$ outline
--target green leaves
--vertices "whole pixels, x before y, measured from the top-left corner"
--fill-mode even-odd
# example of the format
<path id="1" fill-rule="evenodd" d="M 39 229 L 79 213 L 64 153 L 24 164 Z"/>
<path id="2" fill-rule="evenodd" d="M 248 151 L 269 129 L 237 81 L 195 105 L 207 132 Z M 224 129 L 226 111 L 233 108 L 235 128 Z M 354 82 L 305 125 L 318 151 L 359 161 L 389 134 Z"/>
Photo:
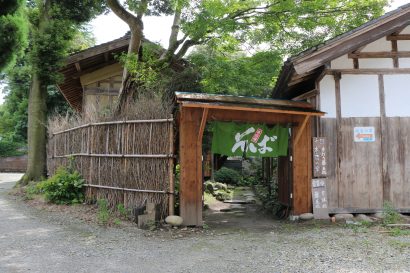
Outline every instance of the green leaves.
<path id="1" fill-rule="evenodd" d="M 258 96 L 267 97 L 272 88 L 282 60 L 281 55 L 276 52 L 259 52 L 252 56 L 247 56 L 239 54 L 224 54 L 217 51 L 213 52 L 209 48 L 197 51 L 190 55 L 189 59 L 199 71 L 202 79 L 200 83 L 204 92 L 209 93 L 239 95 Z"/>
<path id="2" fill-rule="evenodd" d="M 0 71 L 2 71 L 9 67 L 13 65 L 17 57 L 27 45 L 27 36 L 28 30 L 27 25 L 23 17 L 23 13 L 21 8 L 24 2 L 20 0 L 12 0 L 8 1 L 0 0 L 0 47 Z"/>
<path id="3" fill-rule="evenodd" d="M 207 41 L 223 37 L 223 42 L 229 42 L 227 35 L 244 44 L 256 44 L 267 43 L 273 48 L 282 49 L 287 53 L 294 53 L 303 50 L 312 45 L 340 34 L 360 25 L 369 20 L 381 15 L 383 11 L 383 7 L 387 5 L 388 0 L 326 0 L 304 1 L 285 0 L 281 1 L 271 0 L 267 1 L 215 0 L 191 1 L 189 7 L 185 8 L 182 26 L 183 32 L 193 40 Z"/>
<path id="4" fill-rule="evenodd" d="M 56 171 L 55 175 L 37 185 L 40 192 L 44 194 L 47 200 L 53 203 L 60 204 L 69 204 L 82 203 L 84 199 L 83 189 L 85 181 L 77 171 L 69 171 L 61 167 Z"/>

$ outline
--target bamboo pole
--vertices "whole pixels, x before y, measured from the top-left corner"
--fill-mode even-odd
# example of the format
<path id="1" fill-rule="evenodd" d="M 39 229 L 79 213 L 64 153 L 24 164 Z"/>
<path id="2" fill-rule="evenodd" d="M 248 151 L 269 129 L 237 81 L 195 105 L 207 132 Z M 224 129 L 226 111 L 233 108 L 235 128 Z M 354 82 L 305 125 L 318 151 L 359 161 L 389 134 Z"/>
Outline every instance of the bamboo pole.
<path id="1" fill-rule="evenodd" d="M 105 122 L 89 123 L 71 128 L 64 130 L 58 131 L 53 133 L 53 135 L 56 135 L 79 129 L 86 127 L 97 126 L 104 125 L 123 124 L 128 124 L 147 123 L 158 123 L 173 122 L 173 119 L 153 119 L 151 120 L 131 120 L 117 121 Z"/>
<path id="2" fill-rule="evenodd" d="M 145 190 L 135 189 L 125 188 L 109 186 L 98 185 L 88 184 L 84 184 L 84 186 L 89 187 L 99 188 L 106 189 L 119 190 L 123 191 L 136 192 L 153 193 L 158 193 L 167 194 L 167 192 L 166 191 L 152 190 Z"/>
<path id="3" fill-rule="evenodd" d="M 89 157 L 101 157 L 120 158 L 172 158 L 175 156 L 172 154 L 129 154 L 131 155 L 123 154 L 96 154 L 78 153 L 75 153 L 71 154 L 63 155 L 59 156 L 55 156 L 55 158 L 65 158 L 78 156 Z"/>

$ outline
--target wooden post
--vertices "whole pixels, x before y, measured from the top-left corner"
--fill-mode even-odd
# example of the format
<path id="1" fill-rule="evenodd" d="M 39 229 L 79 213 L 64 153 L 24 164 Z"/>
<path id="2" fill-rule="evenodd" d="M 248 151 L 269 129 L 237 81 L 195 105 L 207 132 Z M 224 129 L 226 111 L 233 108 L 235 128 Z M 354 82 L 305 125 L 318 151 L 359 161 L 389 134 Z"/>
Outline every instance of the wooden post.
<path id="1" fill-rule="evenodd" d="M 174 177 L 174 158 L 170 156 L 169 161 L 169 167 L 168 165 L 169 171 L 169 215 L 174 215 L 175 213 L 175 198 L 174 194 L 175 190 Z M 173 122 L 170 122 L 169 125 L 170 126 L 169 133 L 169 155 L 174 154 L 174 133 Z"/>
<path id="2" fill-rule="evenodd" d="M 381 159 L 382 163 L 382 170 L 383 192 L 383 201 L 390 201 L 390 194 L 391 182 L 388 173 L 388 164 L 387 159 L 388 159 L 387 155 L 388 149 L 388 138 L 386 117 L 385 98 L 384 82 L 384 78 L 381 73 L 378 77 L 379 88 L 380 110 L 381 116 L 380 120 L 381 134 L 380 133 L 381 139 L 381 147 L 382 155 Z"/>
<path id="3" fill-rule="evenodd" d="M 336 111 L 336 129 L 337 133 L 336 140 L 336 172 L 335 177 L 337 185 L 337 191 L 338 207 L 343 207 L 344 205 L 340 203 L 342 199 L 343 203 L 345 198 L 341 198 L 340 194 L 341 192 L 340 188 L 341 178 L 341 155 L 343 151 L 341 144 L 342 140 L 342 126 L 341 103 L 341 89 L 340 87 L 341 73 L 336 73 L 334 75 L 335 85 L 335 89 Z"/>
<path id="4" fill-rule="evenodd" d="M 202 181 L 198 178 L 202 176 L 201 155 L 201 147 L 198 143 L 198 137 L 200 126 L 200 121 L 203 115 L 203 110 L 200 108 L 190 108 L 181 106 L 180 111 L 181 115 L 179 135 L 180 133 L 180 164 L 181 168 L 180 185 L 180 214 L 183 219 L 183 224 L 189 226 L 202 226 Z"/>

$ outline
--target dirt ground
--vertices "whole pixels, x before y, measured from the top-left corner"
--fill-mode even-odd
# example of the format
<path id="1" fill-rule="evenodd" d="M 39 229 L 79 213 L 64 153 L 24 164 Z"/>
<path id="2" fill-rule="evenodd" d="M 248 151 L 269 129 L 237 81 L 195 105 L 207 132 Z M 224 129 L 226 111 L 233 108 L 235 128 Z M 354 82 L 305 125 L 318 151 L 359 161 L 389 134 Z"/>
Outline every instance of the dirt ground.
<path id="1" fill-rule="evenodd" d="M 68 207 L 57 207 L 21 201 L 20 197 L 8 193 L 20 175 L 0 174 L 0 272 L 171 272 L 374 272 L 410 272 L 410 236 L 401 234 L 389 235 L 379 226 L 364 227 L 313 221 L 307 222 L 278 221 L 257 212 L 255 206 L 250 206 L 243 210 L 224 212 L 205 212 L 205 229 L 184 228 L 180 229 L 164 228 L 154 231 L 139 230 L 135 225 L 130 223 L 106 227 L 99 226 L 92 216 L 95 212 L 90 206 Z"/>

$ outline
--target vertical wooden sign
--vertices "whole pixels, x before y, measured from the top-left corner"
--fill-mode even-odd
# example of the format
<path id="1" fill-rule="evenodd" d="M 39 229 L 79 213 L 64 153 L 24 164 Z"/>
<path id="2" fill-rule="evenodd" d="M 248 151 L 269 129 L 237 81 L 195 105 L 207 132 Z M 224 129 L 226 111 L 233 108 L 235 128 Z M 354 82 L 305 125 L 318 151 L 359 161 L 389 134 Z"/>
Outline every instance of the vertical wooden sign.
<path id="1" fill-rule="evenodd" d="M 326 138 L 322 137 L 313 137 L 312 145 L 313 151 L 313 177 L 316 178 L 322 178 L 327 177 L 328 173 L 327 151 L 326 146 L 327 148 L 327 143 Z"/>
<path id="2" fill-rule="evenodd" d="M 328 202 L 326 184 L 326 179 L 324 178 L 321 178 L 317 179 L 312 179 L 312 192 L 313 210 L 314 218 L 317 219 L 329 219 L 329 215 Z"/>

